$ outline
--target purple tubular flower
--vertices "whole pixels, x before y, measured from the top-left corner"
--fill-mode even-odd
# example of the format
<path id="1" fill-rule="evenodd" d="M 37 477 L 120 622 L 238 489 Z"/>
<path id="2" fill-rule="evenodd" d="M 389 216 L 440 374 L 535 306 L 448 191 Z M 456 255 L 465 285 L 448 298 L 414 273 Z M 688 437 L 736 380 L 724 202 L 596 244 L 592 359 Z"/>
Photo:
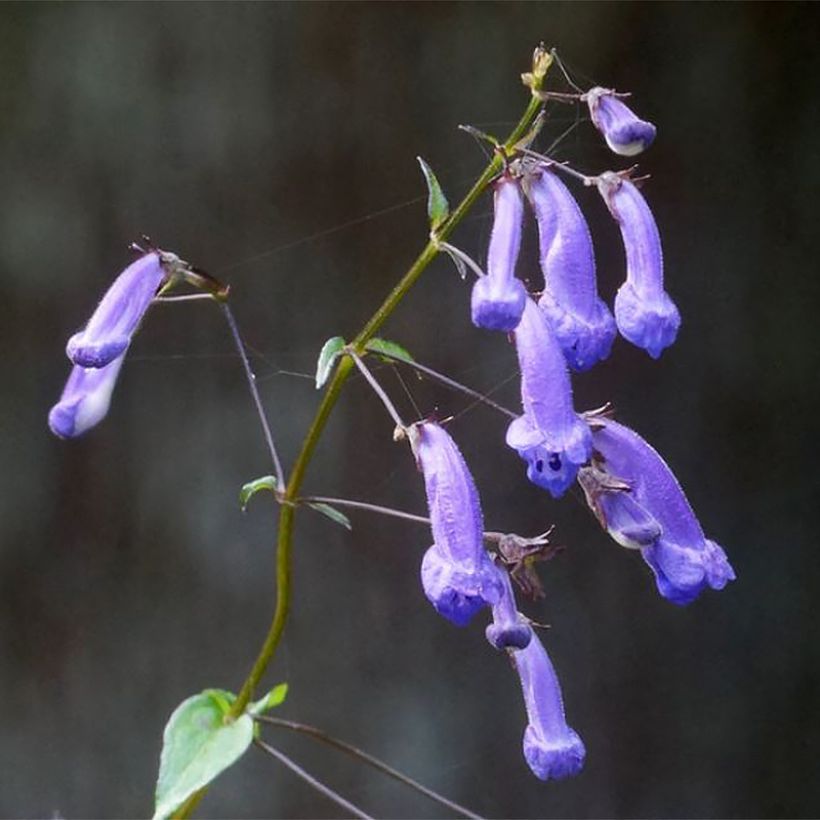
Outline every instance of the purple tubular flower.
<path id="1" fill-rule="evenodd" d="M 584 372 L 608 356 L 616 333 L 615 323 L 609 309 L 598 296 L 594 252 L 589 228 L 576 202 L 562 181 L 544 166 L 528 179 L 526 191 L 533 207 L 538 226 L 541 264 L 545 282 L 545 288 L 539 304 L 550 320 L 552 328 L 571 367 Z"/>
<path id="2" fill-rule="evenodd" d="M 523 649 L 529 644 L 532 638 L 532 631 L 528 623 L 517 610 L 513 591 L 508 571 L 498 570 L 502 583 L 502 594 L 498 601 L 492 606 L 493 622 L 486 627 L 485 633 L 489 643 L 497 649 Z"/>
<path id="3" fill-rule="evenodd" d="M 621 101 L 613 90 L 596 87 L 589 90 L 584 97 L 588 104 L 592 121 L 595 126 L 603 135 L 609 148 L 615 153 L 624 156 L 633 156 L 640 153 L 652 144 L 656 135 L 656 128 L 652 123 L 639 119 L 630 108 Z"/>
<path id="4" fill-rule="evenodd" d="M 51 409 L 48 419 L 50 428 L 54 434 L 62 438 L 73 438 L 81 435 L 101 421 L 107 413 L 109 406 L 112 392 L 124 359 L 124 353 L 102 368 L 85 368 L 75 365 L 72 369 L 59 402 Z"/>
<path id="5" fill-rule="evenodd" d="M 515 277 L 515 267 L 520 247 L 523 217 L 523 202 L 518 181 L 506 175 L 496 182 L 494 199 L 495 217 L 488 250 L 487 275 L 478 279 L 473 288 L 471 300 L 472 321 L 477 327 L 508 332 L 514 330 L 520 320 L 527 297 L 526 289 L 521 281 Z"/>
<path id="6" fill-rule="evenodd" d="M 426 595 L 438 612 L 457 625 L 464 627 L 483 606 L 496 604 L 502 593 L 502 575 L 490 559 L 483 546 L 483 522 L 477 490 L 462 455 L 451 437 L 435 422 L 421 422 L 416 427 L 417 435 L 416 456 L 424 477 L 434 543 L 425 554 L 421 569 L 421 580 Z"/>
<path id="7" fill-rule="evenodd" d="M 654 572 L 658 589 L 661 595 L 677 605 L 690 604 L 707 586 L 719 590 L 736 577 L 721 546 L 705 538 L 703 531 L 676 478 L 659 454 L 634 431 L 609 419 L 597 419 L 593 427 L 593 446 L 603 459 L 606 472 L 628 486 L 628 490 L 602 490 L 598 500 L 598 513 L 613 538 L 620 543 L 641 548 L 644 559 Z"/>
<path id="8" fill-rule="evenodd" d="M 553 779 L 558 780 L 578 774 L 583 767 L 586 751 L 581 738 L 566 722 L 560 686 L 552 664 L 541 642 L 533 637 L 526 648 L 510 652 L 520 677 L 529 722 L 524 734 L 523 743 L 524 756 L 531 770 L 541 780 Z"/>
<path id="9" fill-rule="evenodd" d="M 146 254 L 130 265 L 118 276 L 101 301 L 84 329 L 70 338 L 66 348 L 68 356 L 74 364 L 87 368 L 103 368 L 125 352 L 142 318 L 167 275 L 164 262 L 177 259 L 171 254 L 161 254 L 153 251 Z"/>
<path id="10" fill-rule="evenodd" d="M 612 172 L 604 172 L 598 179 L 598 189 L 612 214 L 619 224 L 626 253 L 627 279 L 618 291 L 615 301 L 615 317 L 620 333 L 632 343 L 645 349 L 656 360 L 663 350 L 675 341 L 681 322 L 679 311 L 663 288 L 663 265 L 661 243 L 656 223 L 646 201 L 632 182 Z"/>
<path id="11" fill-rule="evenodd" d="M 556 498 L 561 496 L 575 479 L 579 467 L 589 460 L 591 452 L 591 434 L 588 426 L 576 413 L 573 407 L 571 384 L 565 360 L 546 315 L 532 300 L 528 299 L 521 321 L 514 335 L 521 374 L 521 386 L 523 413 L 508 426 L 506 441 L 528 464 L 527 474 L 530 481 L 547 490 Z"/>

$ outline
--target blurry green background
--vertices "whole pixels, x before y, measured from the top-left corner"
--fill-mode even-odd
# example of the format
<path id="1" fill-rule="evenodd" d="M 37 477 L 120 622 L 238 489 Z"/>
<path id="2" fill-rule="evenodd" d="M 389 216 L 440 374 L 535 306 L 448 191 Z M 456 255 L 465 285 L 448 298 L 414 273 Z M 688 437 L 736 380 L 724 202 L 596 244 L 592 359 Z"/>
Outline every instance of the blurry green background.
<path id="1" fill-rule="evenodd" d="M 505 420 L 427 382 L 406 379 L 422 413 L 459 414 L 452 427 L 482 491 L 487 527 L 533 534 L 554 522 L 566 552 L 542 571 L 548 597 L 525 612 L 552 627 L 543 635 L 561 678 L 570 722 L 587 742 L 588 765 L 573 782 L 541 784 L 520 756 L 525 719 L 518 684 L 505 659 L 487 646 L 480 621 L 463 631 L 438 618 L 419 590 L 418 565 L 431 537 L 425 527 L 356 513 L 352 535 L 310 512 L 297 519 L 293 616 L 267 682 L 289 681 L 292 693 L 280 713 L 346 738 L 486 816 L 597 817 L 815 816 L 820 812 L 817 605 L 817 335 L 818 6 L 789 4 L 83 4 L 0 5 L 0 280 L 3 389 L 0 393 L 0 815 L 134 817 L 150 813 L 163 724 L 181 699 L 208 686 L 238 688 L 266 630 L 272 608 L 275 511 L 266 497 L 239 513 L 237 489 L 270 469 L 238 362 L 218 310 L 200 303 L 153 309 L 132 346 L 107 420 L 80 441 L 60 442 L 45 425 L 69 369 L 62 348 L 130 257 L 125 245 L 143 233 L 229 282 L 285 462 L 291 463 L 319 397 L 308 376 L 326 337 L 355 332 L 425 242 L 424 189 L 414 156 L 426 157 L 455 201 L 484 166 L 480 146 L 455 127 L 466 122 L 503 136 L 527 104 L 519 78 L 540 38 L 560 49 L 580 82 L 633 91 L 634 108 L 659 126 L 658 143 L 639 160 L 664 241 L 668 286 L 685 319 L 678 341 L 658 363 L 621 341 L 606 364 L 574 380 L 580 409 L 614 401 L 621 420 L 639 430 L 669 459 L 710 537 L 724 545 L 738 573 L 738 582 L 681 610 L 660 599 L 641 560 L 607 540 L 574 492 L 560 504 L 526 482 L 522 463 L 502 443 Z M 310 468 L 305 488 L 424 512 L 422 482 L 405 447 L 391 443 L 391 422 L 359 379 L 349 385 Z M 486 391 L 514 373 L 515 353 L 505 340 L 469 325 L 467 289 L 446 260 L 437 260 L 385 330 L 423 361 Z M 198 812 L 202 816 L 332 817 L 338 810 L 256 749 L 217 782 Z M 438 807 L 306 739 L 269 732 L 269 739 L 375 816 L 437 817 Z M 575 190 L 593 229 L 603 294 L 611 300 L 624 270 L 619 234 L 594 191 Z M 622 166 L 585 123 L 554 152 L 588 171 Z M 491 204 L 485 196 L 454 238 L 480 260 L 486 251 Z M 518 272 L 539 287 L 531 229 Z M 415 414 L 395 375 L 380 374 L 408 418 Z M 547 129 L 556 135 L 574 120 L 573 108 L 558 106 Z M 515 378 L 496 395 L 516 407 Z"/>

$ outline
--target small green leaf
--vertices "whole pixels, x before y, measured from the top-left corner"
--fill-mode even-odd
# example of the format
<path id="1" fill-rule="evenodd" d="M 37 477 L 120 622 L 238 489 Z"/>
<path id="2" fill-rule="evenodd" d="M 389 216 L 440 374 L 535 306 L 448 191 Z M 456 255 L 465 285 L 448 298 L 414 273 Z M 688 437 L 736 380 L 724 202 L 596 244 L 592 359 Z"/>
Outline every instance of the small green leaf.
<path id="1" fill-rule="evenodd" d="M 329 505 L 321 502 L 309 502 L 308 506 L 349 530 L 352 531 L 352 525 L 348 517 L 343 513 Z"/>
<path id="2" fill-rule="evenodd" d="M 258 716 L 282 704 L 287 696 L 288 688 L 288 683 L 281 683 L 276 686 L 267 693 L 264 697 L 257 701 L 250 704 L 248 708 L 248 713 L 253 716 Z"/>
<path id="3" fill-rule="evenodd" d="M 340 336 L 336 336 L 327 340 L 323 346 L 318 357 L 316 373 L 315 377 L 316 389 L 320 389 L 327 380 L 339 355 L 340 355 L 346 343 L 344 338 Z"/>
<path id="4" fill-rule="evenodd" d="M 251 716 L 245 713 L 230 723 L 225 722 L 226 713 L 235 698 L 234 694 L 221 690 L 208 690 L 184 700 L 172 714 L 164 730 L 159 772 L 156 789 L 154 820 L 167 817 L 197 790 L 208 784 L 241 756 L 252 742 L 254 728 Z"/>
<path id="5" fill-rule="evenodd" d="M 430 167 L 421 157 L 417 157 L 426 181 L 428 189 L 428 204 L 427 208 L 431 229 L 434 231 L 446 220 L 449 214 L 449 204 L 434 173 Z"/>
<path id="6" fill-rule="evenodd" d="M 241 508 L 244 513 L 246 509 L 249 501 L 251 497 L 260 491 L 267 490 L 274 494 L 277 492 L 277 481 L 275 477 L 271 475 L 267 475 L 256 479 L 245 484 L 241 489 L 239 499 Z"/>
<path id="7" fill-rule="evenodd" d="M 379 338 L 371 338 L 366 345 L 366 350 L 373 353 L 382 354 L 390 360 L 398 359 L 407 363 L 412 363 L 415 361 L 411 354 L 403 347 L 394 342 Z"/>

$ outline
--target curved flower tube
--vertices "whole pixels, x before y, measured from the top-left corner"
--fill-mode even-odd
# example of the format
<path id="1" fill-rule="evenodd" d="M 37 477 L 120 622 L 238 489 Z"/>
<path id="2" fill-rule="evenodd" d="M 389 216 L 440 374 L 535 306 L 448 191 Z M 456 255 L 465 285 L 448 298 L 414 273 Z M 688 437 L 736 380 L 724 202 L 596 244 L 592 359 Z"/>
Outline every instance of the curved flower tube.
<path id="1" fill-rule="evenodd" d="M 736 576 L 721 546 L 707 539 L 677 479 L 659 454 L 634 431 L 610 419 L 596 419 L 593 425 L 593 445 L 602 462 L 601 469 L 622 486 L 616 489 L 601 486 L 592 492 L 585 486 L 588 500 L 604 526 L 617 542 L 640 549 L 644 559 L 654 572 L 660 595 L 681 606 L 690 603 L 708 586 L 719 591 Z"/>
<path id="2" fill-rule="evenodd" d="M 515 332 L 515 340 L 521 374 L 521 388 L 523 413 L 508 426 L 506 441 L 528 465 L 527 475 L 531 482 L 549 491 L 553 497 L 560 497 L 573 482 L 580 466 L 587 462 L 591 453 L 591 436 L 589 428 L 574 410 L 571 385 L 565 359 L 544 312 L 529 298 L 521 321 Z"/>
<path id="3" fill-rule="evenodd" d="M 102 368 L 85 368 L 75 365 L 72 369 L 59 402 L 51 409 L 48 419 L 50 429 L 56 435 L 62 438 L 73 438 L 78 437 L 97 424 L 106 416 L 109 408 L 112 392 L 124 359 L 124 353 Z"/>
<path id="4" fill-rule="evenodd" d="M 614 90 L 594 86 L 582 97 L 588 104 L 591 118 L 594 125 L 603 135 L 609 148 L 615 153 L 624 156 L 633 156 L 640 153 L 651 145 L 656 135 L 656 128 L 652 123 L 639 119 L 629 107 L 620 100 Z"/>
<path id="5" fill-rule="evenodd" d="M 74 364 L 87 368 L 102 368 L 124 353 L 131 341 L 132 337 L 155 295 L 168 276 L 167 266 L 179 261 L 174 255 L 152 250 L 127 267 L 116 279 L 103 297 L 85 328 L 71 337 L 67 345 L 67 355 Z"/>
<path id="6" fill-rule="evenodd" d="M 495 184 L 494 204 L 495 216 L 488 250 L 487 275 L 478 279 L 474 285 L 471 298 L 472 321 L 477 327 L 508 332 L 514 330 L 519 323 L 527 296 L 523 283 L 515 277 L 515 267 L 520 247 L 523 217 L 523 202 L 518 181 L 505 174 Z"/>
<path id="7" fill-rule="evenodd" d="M 617 293 L 615 301 L 615 317 L 620 333 L 630 342 L 645 349 L 656 360 L 665 348 L 675 341 L 681 322 L 679 311 L 664 289 L 662 249 L 656 222 L 644 198 L 632 182 L 612 172 L 605 172 L 598 177 L 598 188 L 611 213 L 619 224 L 626 254 L 627 270 L 626 280 Z"/>
<path id="8" fill-rule="evenodd" d="M 483 546 L 483 522 L 477 490 L 462 455 L 455 443 L 445 430 L 434 422 L 426 421 L 415 425 L 416 439 L 415 450 L 418 463 L 423 472 L 434 543 L 426 552 L 421 566 L 421 580 L 426 595 L 438 612 L 460 627 L 466 625 L 480 608 L 496 604 L 502 595 L 502 575 L 490 559 Z"/>
<path id="9" fill-rule="evenodd" d="M 607 306 L 598 296 L 594 251 L 589 228 L 577 203 L 561 180 L 544 165 L 526 178 L 525 189 L 534 211 L 538 227 L 541 265 L 546 286 L 538 304 L 549 318 L 552 328 L 571 367 L 584 372 L 609 355 L 616 332 L 615 322 Z"/>
<path id="10" fill-rule="evenodd" d="M 524 734 L 523 749 L 525 759 L 533 773 L 541 780 L 553 779 L 558 780 L 578 774 L 583 767 L 586 751 L 581 738 L 566 722 L 560 686 L 554 668 L 541 642 L 533 637 L 526 648 L 510 653 L 520 677 L 525 704 L 529 722 Z"/>
<path id="11" fill-rule="evenodd" d="M 532 637 L 532 630 L 527 621 L 517 610 L 513 589 L 508 572 L 499 569 L 502 586 L 501 598 L 492 606 L 493 622 L 486 627 L 485 634 L 488 641 L 495 649 L 523 649 L 528 645 Z"/>

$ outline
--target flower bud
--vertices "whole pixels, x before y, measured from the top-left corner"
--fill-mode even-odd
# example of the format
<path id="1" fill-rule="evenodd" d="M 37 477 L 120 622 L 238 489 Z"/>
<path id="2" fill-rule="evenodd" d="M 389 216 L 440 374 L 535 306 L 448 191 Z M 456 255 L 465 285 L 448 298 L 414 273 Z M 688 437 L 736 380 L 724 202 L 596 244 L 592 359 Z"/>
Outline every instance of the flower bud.
<path id="1" fill-rule="evenodd" d="M 616 333 L 615 323 L 609 309 L 598 296 L 594 252 L 589 228 L 577 203 L 561 180 L 545 166 L 541 167 L 526 179 L 525 188 L 534 210 L 539 232 L 540 258 L 545 286 L 539 305 L 547 314 L 556 337 L 571 367 L 579 371 L 587 370 L 608 356 Z"/>
<path id="2" fill-rule="evenodd" d="M 423 472 L 434 543 L 425 554 L 421 569 L 421 580 L 426 595 L 438 612 L 459 626 L 466 625 L 480 608 L 497 603 L 502 593 L 502 575 L 490 559 L 483 546 L 483 521 L 477 490 L 462 455 L 448 433 L 436 423 L 427 421 L 416 425 L 415 447 L 418 463 Z"/>
<path id="3" fill-rule="evenodd" d="M 652 123 L 639 119 L 629 107 L 621 101 L 613 90 L 596 87 L 589 90 L 583 97 L 588 104 L 592 121 L 595 126 L 603 135 L 609 148 L 615 153 L 624 156 L 632 156 L 640 153 L 651 145 L 656 135 L 656 128 Z"/>
<path id="4" fill-rule="evenodd" d="M 490 644 L 497 649 L 523 649 L 528 645 L 532 637 L 532 630 L 527 621 L 517 610 L 513 589 L 508 572 L 499 569 L 502 586 L 501 598 L 492 606 L 493 622 L 486 627 L 485 634 Z"/>
<path id="5" fill-rule="evenodd" d="M 631 181 L 612 172 L 604 172 L 598 179 L 598 189 L 620 228 L 626 255 L 627 273 L 626 280 L 617 293 L 615 301 L 615 319 L 621 335 L 634 344 L 645 349 L 656 360 L 665 348 L 675 341 L 681 321 L 679 311 L 663 287 L 663 263 L 660 239 L 656 223 L 645 199 Z"/>
<path id="6" fill-rule="evenodd" d="M 103 367 L 88 369 L 75 365 L 72 369 L 59 402 L 51 409 L 48 419 L 50 429 L 56 435 L 62 438 L 73 438 L 81 435 L 101 421 L 107 414 L 113 389 L 124 359 L 124 353 Z"/>
<path id="7" fill-rule="evenodd" d="M 541 780 L 553 779 L 558 780 L 578 774 L 583 766 L 586 753 L 584 745 L 580 737 L 566 722 L 560 686 L 552 664 L 542 643 L 533 637 L 526 648 L 510 653 L 520 677 L 529 723 L 525 731 L 523 742 L 524 757 L 533 773 Z"/>
<path id="8" fill-rule="evenodd" d="M 523 217 L 523 201 L 517 180 L 505 174 L 495 184 L 494 206 L 495 210 L 494 221 L 488 250 L 487 275 L 478 279 L 474 285 L 471 298 L 472 321 L 477 327 L 508 332 L 515 329 L 520 320 L 527 297 L 526 289 L 521 281 L 515 277 L 515 268 L 520 246 Z"/>
<path id="9" fill-rule="evenodd" d="M 547 490 L 556 498 L 561 496 L 575 479 L 579 467 L 588 460 L 591 452 L 591 434 L 587 425 L 574 411 L 571 385 L 566 362 L 545 314 L 532 300 L 528 298 L 521 322 L 515 332 L 515 340 L 521 374 L 521 387 L 523 414 L 509 425 L 505 440 L 528 464 L 527 474 L 530 481 Z"/>

